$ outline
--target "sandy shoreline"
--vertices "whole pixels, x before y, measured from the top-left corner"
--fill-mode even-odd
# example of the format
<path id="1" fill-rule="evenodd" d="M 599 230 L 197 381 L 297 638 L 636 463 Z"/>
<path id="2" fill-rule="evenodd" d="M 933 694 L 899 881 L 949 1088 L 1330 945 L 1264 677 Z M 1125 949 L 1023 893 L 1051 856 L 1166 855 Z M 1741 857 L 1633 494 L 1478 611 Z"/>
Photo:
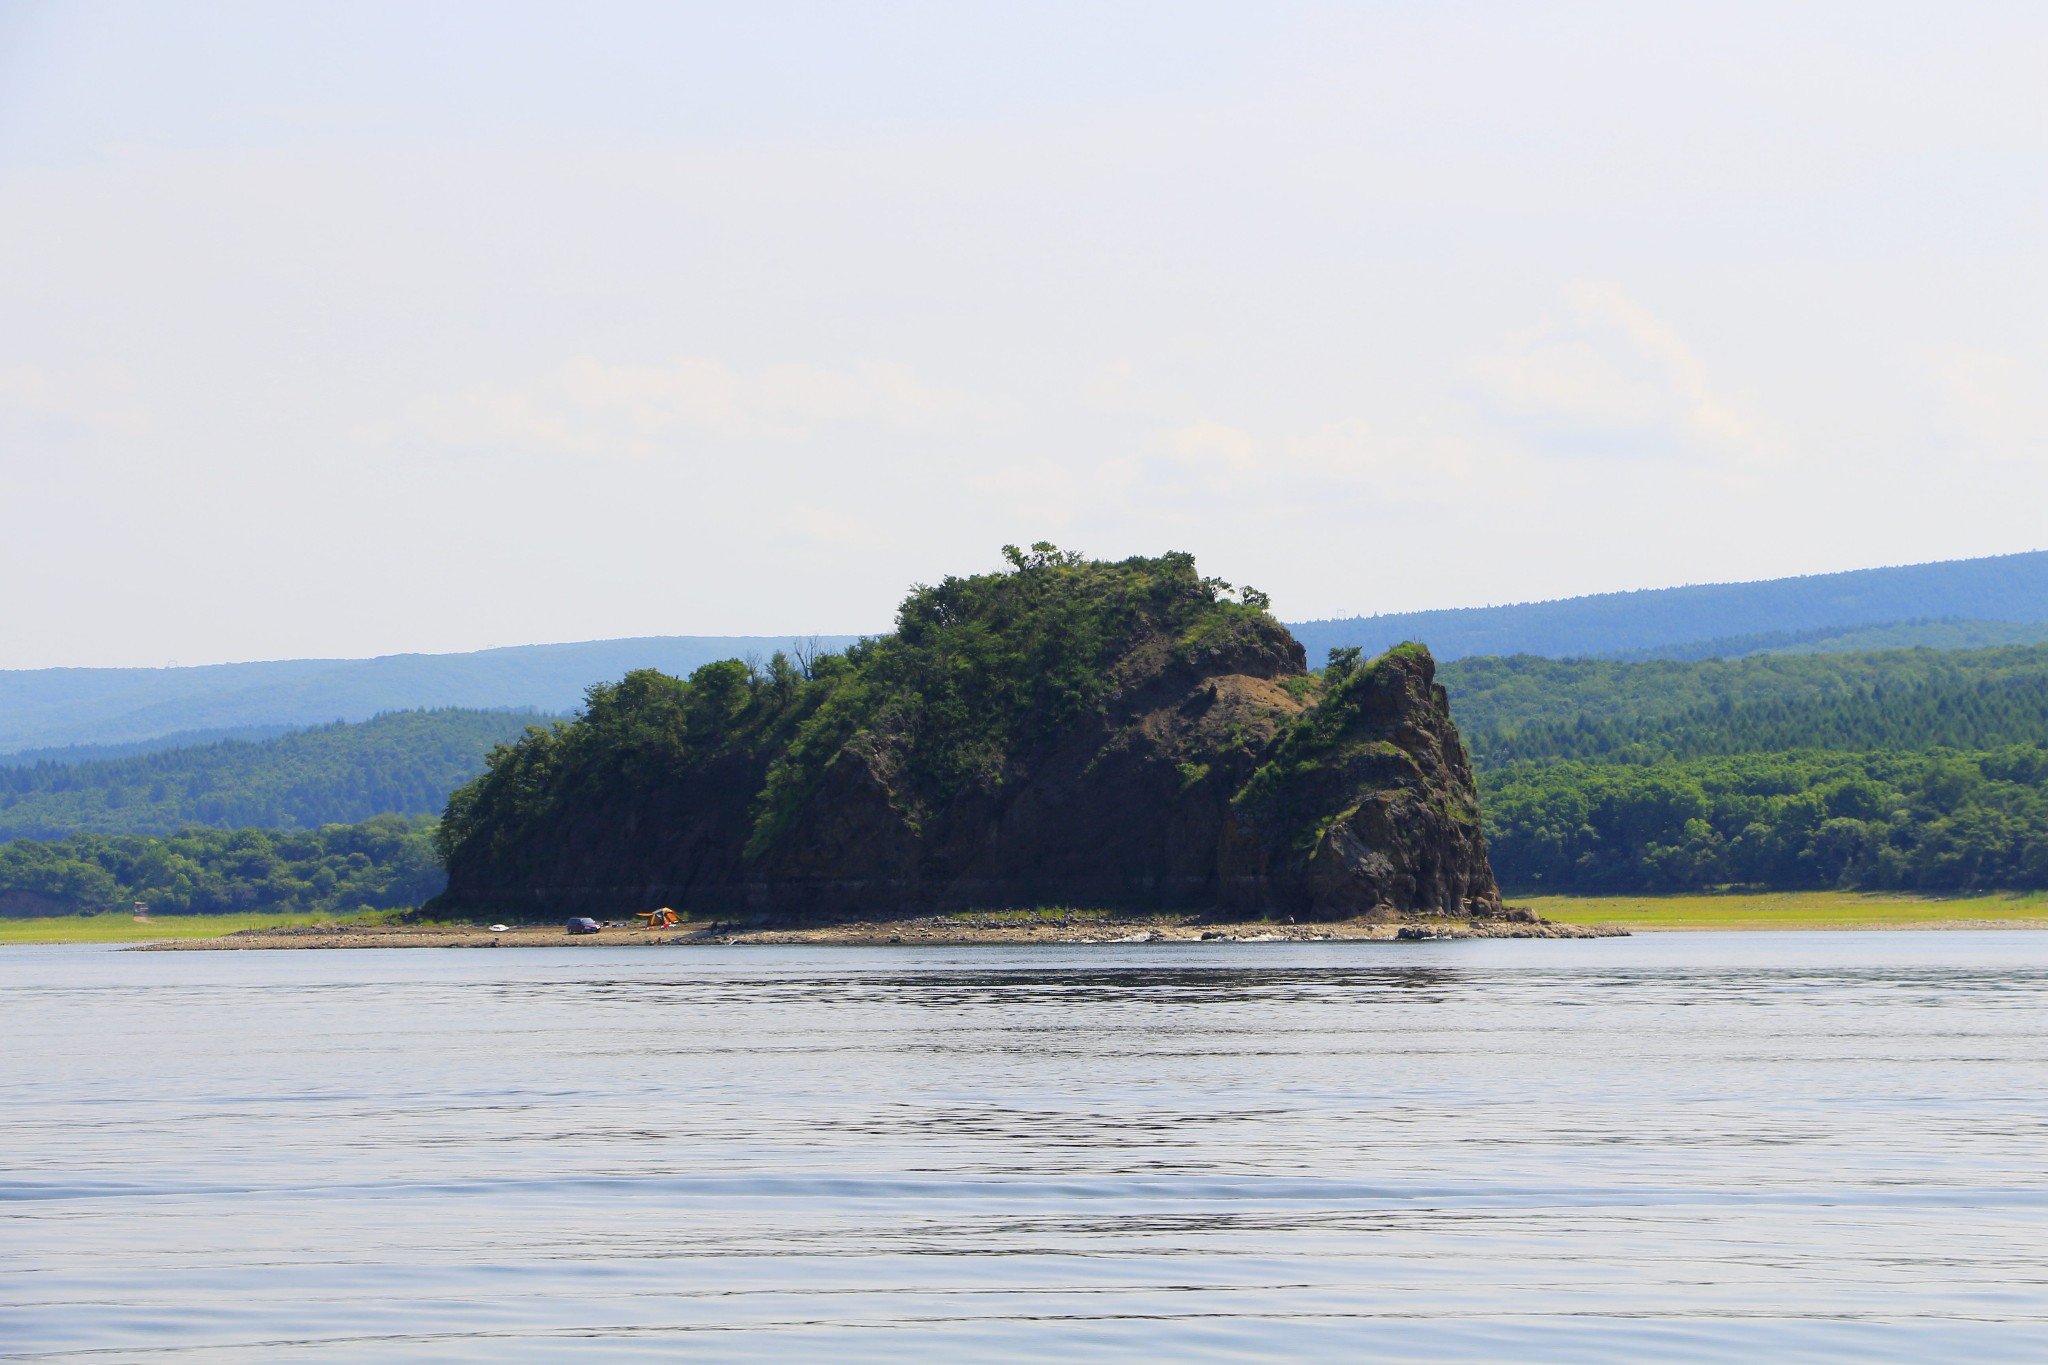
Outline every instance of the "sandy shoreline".
<path id="1" fill-rule="evenodd" d="M 1298 924 L 1267 921 L 1217 922 L 1165 916 L 1095 917 L 1024 917 L 990 914 L 784 927 L 700 923 L 650 932 L 637 926 L 609 927 L 599 934 L 570 935 L 554 925 L 520 926 L 496 933 L 484 926 L 421 925 L 327 926 L 240 931 L 214 938 L 149 942 L 132 945 L 139 951 L 220 951 L 290 949 L 803 945 L 860 946 L 1107 945 L 1151 943 L 1392 941 L 1397 939 L 1592 938 L 1626 935 L 1627 930 L 1567 925 L 1538 920 L 1419 920 L 1396 924 L 1358 920 Z"/>

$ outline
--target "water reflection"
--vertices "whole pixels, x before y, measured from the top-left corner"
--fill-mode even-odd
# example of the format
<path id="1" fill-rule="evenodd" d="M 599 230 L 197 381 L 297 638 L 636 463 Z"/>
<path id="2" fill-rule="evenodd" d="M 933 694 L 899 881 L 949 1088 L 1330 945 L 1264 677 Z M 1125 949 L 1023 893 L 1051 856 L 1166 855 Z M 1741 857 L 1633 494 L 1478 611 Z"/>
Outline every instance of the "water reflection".
<path id="1" fill-rule="evenodd" d="M 886 1000 L 910 1006 L 952 1010 L 964 1005 L 1027 1006 L 1048 1003 L 1087 1005 L 1129 1001 L 1199 1004 L 1263 1001 L 1322 1000 L 1347 994 L 1424 992 L 1443 1000 L 1470 976 L 1448 967 L 1387 967 L 1352 969 L 1259 966 L 1240 964 L 1195 967 L 1165 964 L 1116 968 L 988 966 L 970 969 L 911 971 L 850 971 L 768 975 L 623 978 L 500 987 L 506 994 L 520 995 L 537 989 L 584 995 L 596 1000 L 713 1000 L 742 993 L 749 1001 L 807 1001 L 825 1004 Z"/>

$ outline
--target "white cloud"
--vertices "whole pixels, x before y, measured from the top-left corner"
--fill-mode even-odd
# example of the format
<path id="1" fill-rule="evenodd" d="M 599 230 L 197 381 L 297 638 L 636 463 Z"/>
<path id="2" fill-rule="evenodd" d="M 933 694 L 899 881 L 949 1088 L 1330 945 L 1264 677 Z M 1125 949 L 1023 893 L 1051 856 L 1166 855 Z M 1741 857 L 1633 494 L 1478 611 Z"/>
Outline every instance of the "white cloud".
<path id="1" fill-rule="evenodd" d="M 839 369 L 800 365 L 772 365 L 746 371 L 712 358 L 692 356 L 657 365 L 611 364 L 580 356 L 525 384 L 489 383 L 417 402 L 403 426 L 411 433 L 454 448 L 582 458 L 650 458 L 692 436 L 742 443 L 805 442 L 827 428 L 854 426 L 901 430 L 929 430 L 972 409 L 967 399 L 929 387 L 901 365 L 870 363 Z"/>
<path id="2" fill-rule="evenodd" d="M 886 547 L 889 538 L 875 520 L 842 509 L 812 505 L 800 505 L 791 509 L 786 519 L 786 529 L 815 544 L 846 550 L 873 551 Z"/>
<path id="3" fill-rule="evenodd" d="M 1613 284 L 1581 282 L 1567 290 L 1568 316 L 1522 335 L 1511 347 L 1480 360 L 1475 367 L 1491 405 L 1502 418 L 1548 453 L 1558 455 L 1719 458 L 1747 462 L 1782 456 L 1785 444 L 1763 419 L 1745 410 L 1713 381 L 1704 362 L 1677 331 Z"/>
<path id="4" fill-rule="evenodd" d="M 1369 509 L 1373 517 L 1397 508 L 1442 510 L 1481 495 L 1495 499 L 1526 495 L 1534 488 L 1534 470 L 1524 453 L 1498 440 L 1487 446 L 1458 434 L 1447 424 L 1415 422 L 1379 424 L 1352 418 L 1299 429 L 1241 427 L 1204 417 L 1155 430 L 1138 441 L 1138 454 L 1111 454 L 1094 461 L 1043 460 L 991 470 L 976 482 L 982 490 L 1048 525 L 1066 524 L 1080 508 L 1117 508 L 1127 515 L 1166 523 L 1161 532 L 1246 519 L 1268 522 L 1326 518 L 1346 507 Z"/>
<path id="5" fill-rule="evenodd" d="M 1981 462 L 2048 465 L 2048 411 L 2044 411 L 2041 395 L 2048 390 L 2048 378 L 2040 364 L 2030 366 L 2014 355 L 1977 348 L 1949 355 L 1936 366 L 1942 442 L 1952 454 Z"/>
<path id="6" fill-rule="evenodd" d="M 1260 441 L 1245 430 L 1204 418 L 1164 433 L 1158 442 L 1158 454 L 1139 464 L 1160 472 L 1167 472 L 1195 483 L 1210 491 L 1233 491 L 1269 472 Z"/>
<path id="7" fill-rule="evenodd" d="M 134 393 L 129 375 L 103 370 L 60 371 L 43 365 L 0 367 L 0 426 L 35 431 L 43 437 L 73 435 L 134 438 L 150 434 L 154 424 Z"/>

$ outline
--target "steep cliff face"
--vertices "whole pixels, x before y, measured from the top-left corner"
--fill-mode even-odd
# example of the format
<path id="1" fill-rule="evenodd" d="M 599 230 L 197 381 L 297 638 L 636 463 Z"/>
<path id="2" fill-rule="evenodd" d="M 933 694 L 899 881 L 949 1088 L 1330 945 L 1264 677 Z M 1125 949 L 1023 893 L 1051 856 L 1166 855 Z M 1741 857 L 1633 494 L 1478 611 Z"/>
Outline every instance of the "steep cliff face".
<path id="1" fill-rule="evenodd" d="M 1365 666 L 1310 676 L 1299 646 L 1258 600 L 1232 602 L 1183 555 L 1099 565 L 1039 547 L 1008 574 L 949 580 L 906 601 L 897 634 L 814 666 L 808 679 L 777 663 L 762 672 L 715 664 L 684 682 L 644 673 L 594 693 L 584 720 L 501 753 L 487 775 L 452 801 L 444 834 L 451 882 L 442 909 L 498 914 L 620 913 L 664 904 L 715 915 L 886 916 L 944 909 L 1052 905 L 1251 911 L 1309 917 L 1498 913 L 1469 770 L 1426 650 L 1407 646 Z"/>
<path id="2" fill-rule="evenodd" d="M 1225 884 L 1239 888 L 1250 903 L 1268 911 L 1304 906 L 1313 917 L 1394 916 L 1407 913 L 1498 915 L 1501 902 L 1485 852 L 1478 802 L 1468 761 L 1428 650 L 1413 644 L 1399 647 L 1360 668 L 1326 679 L 1321 703 L 1288 730 L 1267 762 L 1232 802 L 1236 819 L 1221 856 Z"/>

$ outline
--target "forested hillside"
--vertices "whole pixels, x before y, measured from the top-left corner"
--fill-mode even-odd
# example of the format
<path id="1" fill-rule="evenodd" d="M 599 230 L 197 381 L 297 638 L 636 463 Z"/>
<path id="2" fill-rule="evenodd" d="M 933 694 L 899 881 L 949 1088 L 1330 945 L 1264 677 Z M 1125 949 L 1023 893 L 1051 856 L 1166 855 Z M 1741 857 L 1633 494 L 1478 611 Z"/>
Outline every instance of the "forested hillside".
<path id="1" fill-rule="evenodd" d="M 360 723 L 321 726 L 262 741 L 229 741 L 90 762 L 0 768 L 0 839 L 65 837 L 76 833 L 163 834 L 193 826 L 229 828 L 306 828 L 361 821 L 380 814 L 438 815 L 450 792 L 482 771 L 488 751 L 551 719 L 529 713 L 446 709 L 393 713 Z"/>
<path id="2" fill-rule="evenodd" d="M 1771 580 L 1601 594 L 1553 601 L 1304 622 L 1290 626 L 1314 659 L 1333 647 L 1354 646 L 1372 654 L 1411 638 L 1428 644 L 1440 662 L 1479 655 L 1535 654 L 1551 657 L 1587 657 L 1741 637 L 1839 631 L 1843 628 L 1943 621 L 2040 623 L 2048 620 L 2048 550 L 2031 553 Z"/>
<path id="3" fill-rule="evenodd" d="M 2020 745 L 1993 751 L 1760 753 L 1648 764 L 1566 762 L 1518 765 L 1480 775 L 1491 856 L 1502 884 L 1514 890 L 1661 891 L 1743 884 L 1775 888 L 1846 887 L 1939 891 L 2048 887 L 2048 746 Z"/>
<path id="4" fill-rule="evenodd" d="M 1832 714 L 1836 747 L 1867 748 L 1900 742 L 1898 727 L 1887 725 L 1885 713 L 1895 699 L 1918 695 L 1928 712 L 1940 712 L 1944 700 L 1960 709 L 1941 736 L 1921 735 L 1904 741 L 1917 748 L 1943 743 L 1983 746 L 2048 738 L 2024 716 L 2048 678 L 2048 645 L 1971 651 L 1904 650 L 1862 654 L 1766 655 L 1733 660 L 1624 662 L 1600 660 L 1553 660 L 1527 656 L 1462 660 L 1439 670 L 1468 743 L 1482 762 L 1557 754 L 1592 754 L 1637 735 L 1654 737 L 1677 752 L 1732 752 L 1718 736 L 1735 727 L 1781 716 L 1776 734 L 1742 742 L 1752 748 L 1816 747 L 1822 740 L 1796 741 L 1799 724 L 1818 725 Z"/>
<path id="5" fill-rule="evenodd" d="M 1805 750 L 1923 750 L 1937 747 L 1985 749 L 2048 738 L 2048 670 L 2013 676 L 1862 681 L 1846 692 L 1763 697 L 1739 702 L 1728 698 L 1674 713 L 1611 717 L 1591 709 L 1570 719 L 1535 723 L 1510 734 L 1489 731 L 1482 736 L 1485 760 L 1496 765 L 1536 759 L 1602 759 L 1639 762 L 1710 755 Z"/>
<path id="6" fill-rule="evenodd" d="M 198 747 L 230 740 L 258 741 L 277 737 L 305 727 L 288 725 L 265 725 L 175 732 L 150 739 L 117 743 L 65 745 L 0 753 L 0 767 L 33 767 L 39 764 L 73 764 L 128 757 L 174 749 Z"/>
<path id="7" fill-rule="evenodd" d="M 1510 890 L 1655 891 L 1742 884 L 1781 888 L 1838 886 L 1939 891 L 2048 885 L 2048 648 L 1953 651 L 1910 650 L 1850 655 L 1767 656 L 1695 663 L 1472 659 L 1442 670 L 1479 766 L 1490 847 L 1498 876 Z"/>
<path id="8" fill-rule="evenodd" d="M 140 899 L 158 914 L 264 911 L 325 913 L 415 907 L 439 891 L 445 880 L 433 849 L 433 821 L 386 816 L 358 824 L 300 831 L 192 830 L 165 837 L 84 835 L 51 842 L 23 841 L 0 845 L 0 916 L 33 916 L 125 908 Z"/>
<path id="9" fill-rule="evenodd" d="M 1439 670 L 1477 765 L 1496 873 L 1510 890 L 1642 891 L 1731 885 L 1959 889 L 2048 886 L 2048 647 L 1783 654 L 1685 662 L 1472 657 Z M 437 815 L 450 792 L 483 770 L 487 752 L 551 717 L 450 709 L 399 713 L 248 741 L 0 768 L 0 839 L 60 840 L 0 849 L 0 893 L 34 890 L 50 904 L 114 905 L 139 896 L 168 908 L 347 908 L 396 904 L 439 888 L 439 873 L 421 864 L 426 826 L 406 825 L 407 837 L 286 839 L 263 828 L 312 831 L 386 814 Z M 176 835 L 185 851 L 161 867 L 135 835 Z"/>

